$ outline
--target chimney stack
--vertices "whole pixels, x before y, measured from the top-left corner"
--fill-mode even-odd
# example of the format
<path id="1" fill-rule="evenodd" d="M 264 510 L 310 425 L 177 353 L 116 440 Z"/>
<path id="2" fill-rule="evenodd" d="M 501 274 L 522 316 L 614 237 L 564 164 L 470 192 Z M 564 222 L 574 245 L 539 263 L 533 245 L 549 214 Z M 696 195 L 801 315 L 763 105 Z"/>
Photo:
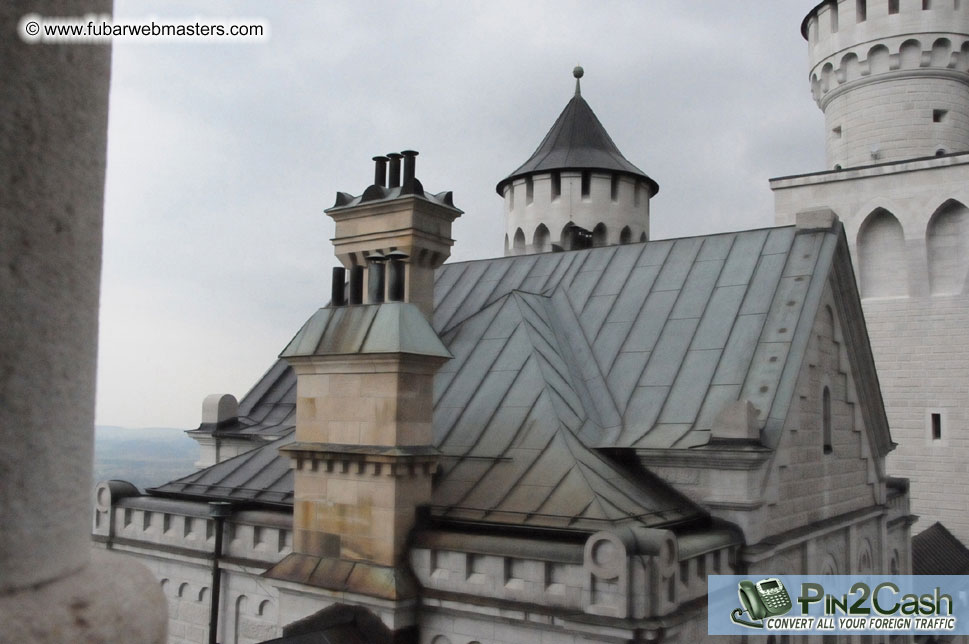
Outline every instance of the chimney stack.
<path id="1" fill-rule="evenodd" d="M 360 304 L 362 299 L 362 274 L 355 278 L 355 271 L 368 264 L 368 271 L 373 281 L 386 280 L 386 271 L 400 271 L 402 286 L 394 286 L 392 298 L 399 296 L 402 300 L 415 304 L 429 320 L 433 314 L 433 271 L 447 260 L 452 245 L 451 224 L 462 212 L 454 206 L 449 192 L 435 194 L 425 193 L 416 175 L 416 151 L 406 151 L 375 157 L 375 183 L 356 199 L 341 193 L 335 206 L 325 211 L 336 223 L 336 233 L 333 241 L 337 257 L 350 271 L 349 305 Z M 396 251 L 408 258 L 405 271 L 400 259 L 385 266 L 367 260 L 376 254 L 384 256 Z M 403 173 L 399 191 L 385 188 L 388 181 L 386 162 L 390 161 L 389 182 L 391 189 L 398 180 L 401 161 Z M 379 298 L 383 302 L 385 289 L 381 286 Z M 376 303 L 373 294 L 369 301 Z M 368 294 L 376 293 L 368 287 Z"/>

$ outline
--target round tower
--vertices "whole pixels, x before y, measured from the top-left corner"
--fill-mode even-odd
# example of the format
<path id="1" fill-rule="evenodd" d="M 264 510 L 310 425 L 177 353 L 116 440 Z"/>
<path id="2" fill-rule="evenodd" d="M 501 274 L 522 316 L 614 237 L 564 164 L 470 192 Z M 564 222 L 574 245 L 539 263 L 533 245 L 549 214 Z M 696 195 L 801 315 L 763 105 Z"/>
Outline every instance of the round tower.
<path id="1" fill-rule="evenodd" d="M 827 167 L 835 169 L 969 151 L 969 0 L 828 0 L 816 6 L 803 20 L 801 31 L 809 44 L 811 92 L 825 115 Z"/>
<path id="2" fill-rule="evenodd" d="M 644 241 L 649 237 L 649 199 L 658 192 L 658 185 L 623 156 L 581 94 L 579 80 L 584 73 L 580 66 L 572 71 L 576 79 L 576 92 L 537 149 L 527 161 L 497 185 L 497 192 L 504 198 L 506 218 L 505 255 L 515 255 Z"/>

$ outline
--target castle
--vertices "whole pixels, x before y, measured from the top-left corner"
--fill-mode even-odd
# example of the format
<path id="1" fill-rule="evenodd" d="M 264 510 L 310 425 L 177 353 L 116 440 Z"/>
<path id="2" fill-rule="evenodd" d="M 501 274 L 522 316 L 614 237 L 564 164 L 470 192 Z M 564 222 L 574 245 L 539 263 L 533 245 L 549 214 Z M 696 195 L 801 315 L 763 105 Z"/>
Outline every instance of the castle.
<path id="1" fill-rule="evenodd" d="M 707 574 L 911 572 L 909 498 L 927 523 L 939 519 L 963 537 L 958 486 L 965 401 L 965 334 L 966 220 L 961 170 L 969 156 L 969 8 L 957 0 L 843 0 L 815 6 L 802 25 L 812 58 L 812 89 L 827 118 L 829 171 L 773 180 L 779 228 L 649 242 L 649 201 L 660 187 L 621 153 L 582 95 L 578 67 L 574 95 L 533 155 L 496 186 L 505 203 L 505 258 L 448 264 L 452 220 L 462 215 L 450 193 L 424 190 L 413 150 L 374 158 L 373 183 L 356 195 L 341 192 L 327 213 L 337 225 L 331 302 L 310 317 L 264 376 L 240 402 L 226 393 L 205 398 L 202 425 L 191 433 L 203 446 L 200 471 L 143 493 L 123 482 L 104 482 L 96 489 L 95 544 L 136 557 L 153 569 L 168 599 L 172 642 L 256 642 L 318 633 L 333 640 L 457 644 L 523 642 L 694 642 L 706 639 L 705 591 Z"/>

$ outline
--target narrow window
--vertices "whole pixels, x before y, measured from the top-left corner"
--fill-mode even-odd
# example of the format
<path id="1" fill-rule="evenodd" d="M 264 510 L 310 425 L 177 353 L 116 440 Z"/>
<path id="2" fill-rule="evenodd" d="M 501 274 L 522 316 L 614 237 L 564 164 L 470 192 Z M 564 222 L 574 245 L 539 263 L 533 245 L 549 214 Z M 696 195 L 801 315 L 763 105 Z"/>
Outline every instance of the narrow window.
<path id="1" fill-rule="evenodd" d="M 532 177 L 526 177 L 526 205 L 533 203 L 534 193 L 534 186 Z"/>
<path id="2" fill-rule="evenodd" d="M 551 176 L 551 198 L 554 200 L 560 197 L 561 193 L 561 176 L 559 172 L 554 172 Z"/>
<path id="3" fill-rule="evenodd" d="M 934 109 L 932 113 L 932 119 L 933 123 L 941 123 L 945 121 L 949 110 L 939 109 Z"/>
<path id="4" fill-rule="evenodd" d="M 837 33 L 839 28 L 838 3 L 832 3 L 830 10 L 830 28 L 832 33 Z"/>
<path id="5" fill-rule="evenodd" d="M 639 208 L 641 199 L 640 193 L 641 187 L 641 183 L 637 182 L 634 189 L 634 207 Z"/>
<path id="6" fill-rule="evenodd" d="M 614 202 L 618 200 L 619 186 L 619 174 L 613 174 L 611 178 L 611 200 Z"/>
<path id="7" fill-rule="evenodd" d="M 931 422 L 932 440 L 941 440 L 942 434 L 941 414 L 937 413 L 931 413 Z"/>
<path id="8" fill-rule="evenodd" d="M 829 387 L 825 386 L 823 390 L 822 399 L 822 416 L 823 438 L 823 453 L 828 454 L 833 453 L 832 438 L 831 400 Z"/>
<path id="9" fill-rule="evenodd" d="M 899 14 L 899 0 L 888 0 L 888 11 L 889 15 L 895 14 Z"/>
<path id="10" fill-rule="evenodd" d="M 922 0 L 922 9 L 925 10 L 929 10 L 932 8 L 931 5 L 931 0 Z"/>
<path id="11" fill-rule="evenodd" d="M 860 23 L 866 21 L 867 5 L 867 0 L 856 0 L 856 21 Z"/>
<path id="12" fill-rule="evenodd" d="M 591 189 L 591 173 L 588 171 L 583 171 L 581 177 L 581 196 L 584 198 L 589 197 Z"/>
<path id="13" fill-rule="evenodd" d="M 842 138 L 842 128 L 840 125 L 833 128 L 832 127 L 832 132 L 833 138 L 838 139 Z"/>

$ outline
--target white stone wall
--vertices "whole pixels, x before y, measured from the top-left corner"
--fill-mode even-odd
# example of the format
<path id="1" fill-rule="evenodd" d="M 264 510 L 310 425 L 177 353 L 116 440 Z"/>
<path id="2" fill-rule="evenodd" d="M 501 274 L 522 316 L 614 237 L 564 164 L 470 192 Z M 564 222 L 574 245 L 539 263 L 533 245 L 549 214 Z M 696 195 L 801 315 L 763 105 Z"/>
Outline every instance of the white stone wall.
<path id="1" fill-rule="evenodd" d="M 775 455 L 773 466 L 767 480 L 767 534 L 778 534 L 788 530 L 880 505 L 883 497 L 876 456 L 872 456 L 855 387 L 855 380 L 844 343 L 839 316 L 829 283 L 822 297 L 820 309 L 814 321 L 804 363 L 801 368 L 794 396 Z M 830 449 L 825 448 L 823 401 L 825 388 L 829 392 L 830 412 Z"/>
<path id="2" fill-rule="evenodd" d="M 966 232 L 962 204 L 969 204 L 969 155 L 908 162 L 879 167 L 772 180 L 778 224 L 790 223 L 797 211 L 830 206 L 844 223 L 856 270 L 860 276 L 866 320 L 893 438 L 899 445 L 886 460 L 889 474 L 910 478 L 912 511 L 922 517 L 912 532 L 929 527 L 934 521 L 942 521 L 959 539 L 969 542 L 969 485 L 966 481 L 966 464 L 969 460 L 969 297 L 966 280 Z M 901 230 L 901 241 L 891 235 L 869 235 L 869 224 L 880 218 Z M 940 415 L 942 436 L 932 439 L 932 413 Z M 949 212 L 948 219 L 938 219 L 943 212 Z"/>
<path id="3" fill-rule="evenodd" d="M 213 576 L 211 557 L 215 547 L 215 522 L 207 514 L 207 504 L 142 497 L 115 499 L 99 495 L 95 515 L 95 548 L 106 548 L 142 563 L 156 576 L 168 603 L 168 644 L 204 644 L 208 639 Z M 221 644 L 253 644 L 281 636 L 284 623 L 280 618 L 279 593 L 275 586 L 260 576 L 265 570 L 291 552 L 292 542 L 289 512 L 241 511 L 226 521 L 224 527 L 218 637 Z"/>
<path id="4" fill-rule="evenodd" d="M 826 117 L 827 166 L 849 167 L 947 153 L 969 151 L 969 13 L 966 3 L 936 1 L 923 8 L 922 0 L 899 0 L 897 13 L 889 13 L 888 0 L 867 0 L 865 15 L 859 14 L 857 0 L 841 0 L 821 5 L 807 19 L 811 91 Z"/>
<path id="5" fill-rule="evenodd" d="M 598 172 L 590 172 L 589 191 L 587 196 L 582 195 L 582 173 L 577 171 L 564 171 L 559 174 L 560 193 L 557 197 L 553 193 L 553 174 L 546 174 L 517 179 L 504 188 L 504 199 L 506 218 L 506 256 L 551 251 L 553 244 L 562 246 L 563 229 L 570 223 L 590 231 L 601 225 L 605 227 L 605 236 L 594 245 L 611 245 L 620 243 L 645 241 L 649 235 L 649 211 L 650 187 L 645 181 L 635 179 L 631 176 Z M 545 242 L 543 231 L 536 235 L 541 225 L 549 232 Z"/>
<path id="6" fill-rule="evenodd" d="M 422 599 L 421 642 L 431 644 L 450 642 L 454 644 L 519 644 L 526 641 L 577 644 L 587 642 L 628 642 L 634 636 L 636 623 L 648 615 L 669 615 L 664 641 L 706 641 L 706 615 L 703 606 L 691 613 L 678 607 L 684 604 L 696 604 L 707 592 L 706 579 L 708 574 L 732 574 L 733 546 L 711 546 L 709 538 L 684 539 L 679 547 L 661 549 L 654 561 L 641 568 L 642 556 L 629 557 L 621 539 L 606 530 L 590 537 L 583 552 L 542 556 L 488 554 L 433 547 L 417 547 L 411 551 L 411 565 L 426 593 Z M 618 618 L 613 622 L 593 622 L 569 617 L 582 614 Z M 670 535 L 664 531 L 652 531 L 652 536 Z"/>

